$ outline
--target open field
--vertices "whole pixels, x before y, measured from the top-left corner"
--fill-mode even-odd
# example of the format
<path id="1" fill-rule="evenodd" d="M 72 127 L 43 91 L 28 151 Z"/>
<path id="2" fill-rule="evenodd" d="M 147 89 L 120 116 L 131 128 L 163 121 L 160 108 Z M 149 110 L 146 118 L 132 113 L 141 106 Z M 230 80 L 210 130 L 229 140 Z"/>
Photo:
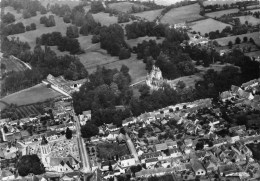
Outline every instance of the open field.
<path id="1" fill-rule="evenodd" d="M 163 9 L 157 9 L 159 10 L 146 11 L 138 13 L 131 14 L 138 17 L 143 18 L 149 21 L 152 21 L 156 19 L 156 17 L 160 15 Z"/>
<path id="2" fill-rule="evenodd" d="M 207 19 L 194 22 L 191 23 L 190 26 L 194 31 L 199 32 L 203 35 L 206 33 L 210 33 L 208 32 L 219 30 L 221 32 L 226 26 L 230 26 L 231 28 L 231 25 L 223 23 L 219 21 L 209 18 Z"/>
<path id="3" fill-rule="evenodd" d="M 225 14 L 235 13 L 239 11 L 238 9 L 228 9 L 226 10 L 219 11 L 208 13 L 206 13 L 206 16 L 213 18 L 218 17 L 216 18 L 220 17 Z"/>
<path id="4" fill-rule="evenodd" d="M 52 5 L 55 4 L 63 5 L 63 4 L 71 6 L 69 7 L 72 8 L 80 4 L 81 1 L 79 0 L 40 0 L 39 3 L 40 1 L 42 5 L 46 7 L 47 7 L 48 4 Z"/>
<path id="5" fill-rule="evenodd" d="M 241 24 L 245 24 L 245 23 L 247 20 L 249 24 L 255 25 L 260 24 L 260 19 L 258 19 L 252 16 L 241 16 L 239 17 Z"/>
<path id="6" fill-rule="evenodd" d="M 101 13 L 93 14 L 94 20 L 101 23 L 101 25 L 106 25 L 106 26 L 117 23 L 118 19 L 117 17 L 113 16 L 109 16 L 109 14 L 108 13 L 100 12 Z"/>
<path id="7" fill-rule="evenodd" d="M 260 33 L 258 32 L 253 32 L 255 33 L 251 33 L 239 35 L 227 37 L 216 39 L 215 39 L 221 46 L 225 46 L 229 44 L 227 43 L 230 41 L 232 41 L 234 44 L 236 37 L 239 37 L 242 41 L 244 36 L 245 38 L 245 36 L 248 37 L 248 41 L 250 38 L 254 39 L 255 43 L 260 46 Z"/>
<path id="8" fill-rule="evenodd" d="M 132 49 L 135 45 L 136 47 L 138 43 L 142 43 L 144 41 L 154 40 L 158 43 L 162 43 L 164 39 L 164 38 L 157 39 L 156 37 L 152 37 L 144 36 L 146 37 L 141 37 L 134 39 L 126 40 L 126 42 Z"/>
<path id="9" fill-rule="evenodd" d="M 17 59 L 11 58 L 2 58 L 1 56 L 1 63 L 5 64 L 6 68 L 6 72 L 16 71 L 16 72 L 20 71 L 24 71 L 28 69 L 28 67 L 27 67 L 19 61 Z"/>
<path id="10" fill-rule="evenodd" d="M 143 11 L 143 9 L 147 9 L 149 7 L 143 6 L 145 5 L 135 3 L 127 2 L 122 2 L 118 3 L 111 3 L 107 6 L 110 8 L 118 11 L 124 12 L 128 13 L 126 12 L 130 12 L 132 11 L 132 7 L 141 8 Z"/>
<path id="11" fill-rule="evenodd" d="M 61 32 L 63 36 L 64 34 L 65 36 L 67 27 L 71 25 L 72 24 L 68 24 L 64 23 L 63 18 L 59 17 L 55 15 L 54 16 L 56 24 L 56 26 L 50 27 L 46 27 L 42 24 L 40 24 L 40 19 L 42 16 L 43 15 L 39 14 L 38 15 L 29 19 L 23 19 L 23 18 L 15 22 L 22 22 L 25 26 L 31 24 L 31 23 L 35 23 L 37 28 L 36 30 L 30 31 L 24 33 L 7 36 L 10 37 L 19 37 L 20 41 L 28 42 L 32 49 L 35 47 L 36 43 L 36 38 L 41 36 L 42 34 L 47 33 L 51 33 L 55 31 L 60 32 Z M 46 15 L 47 17 L 52 14 L 53 15 L 52 13 L 47 13 Z"/>
<path id="12" fill-rule="evenodd" d="M 200 6 L 197 4 L 193 4 L 191 5 L 185 6 L 177 8 L 174 8 L 167 13 L 163 17 L 161 20 L 162 23 L 166 23 L 171 24 L 181 23 L 187 21 L 192 21 L 197 20 L 203 17 L 199 15 L 200 10 Z"/>
<path id="13" fill-rule="evenodd" d="M 260 50 L 258 51 L 251 52 L 249 53 L 245 53 L 245 55 L 252 57 L 256 57 L 254 58 L 260 57 Z"/>
<path id="14" fill-rule="evenodd" d="M 9 95 L 2 98 L 0 101 L 3 101 L 7 103 L 8 104 L 15 104 L 19 106 L 24 105 L 31 104 L 39 102 L 43 102 L 49 99 L 52 99 L 63 95 L 60 93 L 51 89 L 47 88 L 45 84 L 41 83 L 32 87 Z"/>

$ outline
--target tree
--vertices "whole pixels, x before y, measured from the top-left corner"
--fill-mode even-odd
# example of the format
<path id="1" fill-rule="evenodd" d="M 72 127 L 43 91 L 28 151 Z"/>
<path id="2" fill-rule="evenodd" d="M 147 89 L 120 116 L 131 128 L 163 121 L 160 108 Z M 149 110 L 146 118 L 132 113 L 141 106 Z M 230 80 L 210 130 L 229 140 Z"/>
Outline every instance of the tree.
<path id="1" fill-rule="evenodd" d="M 255 44 L 255 43 L 254 39 L 250 37 L 249 41 L 253 44 Z"/>
<path id="2" fill-rule="evenodd" d="M 79 37 L 78 28 L 77 26 L 69 26 L 68 28 L 67 26 L 66 36 L 70 38 L 78 38 Z"/>
<path id="3" fill-rule="evenodd" d="M 23 177 L 26 176 L 31 173 L 35 175 L 39 175 L 45 173 L 45 169 L 39 158 L 36 154 L 32 155 L 25 155 L 21 157 L 17 164 L 17 168 L 19 175 Z"/>
<path id="4" fill-rule="evenodd" d="M 31 26 L 27 25 L 26 27 L 26 31 L 31 31 Z"/>
<path id="5" fill-rule="evenodd" d="M 66 136 L 67 139 L 71 139 L 72 137 L 72 131 L 68 128 L 70 127 L 67 127 L 65 136 Z"/>
<path id="6" fill-rule="evenodd" d="M 232 41 L 229 41 L 228 44 L 229 48 L 231 49 L 233 45 Z"/>
<path id="7" fill-rule="evenodd" d="M 2 16 L 2 19 L 3 23 L 10 24 L 8 23 L 13 23 L 15 20 L 15 16 L 9 12 L 8 13 Z"/>
<path id="8" fill-rule="evenodd" d="M 32 23 L 30 24 L 31 30 L 36 30 L 36 24 L 35 23 Z"/>
<path id="9" fill-rule="evenodd" d="M 89 138 L 98 134 L 99 133 L 99 129 L 98 128 L 95 124 L 87 122 L 84 126 L 81 127 L 81 133 L 83 138 Z"/>
<path id="10" fill-rule="evenodd" d="M 243 37 L 243 41 L 245 44 L 248 40 L 248 38 L 247 37 Z"/>
<path id="11" fill-rule="evenodd" d="M 127 59 L 131 57 L 131 53 L 130 53 L 129 49 L 123 48 L 121 48 L 119 54 L 119 58 L 120 60 Z"/>
<path id="12" fill-rule="evenodd" d="M 9 131 L 7 127 L 5 126 L 3 127 L 4 133 L 8 133 Z"/>
<path id="13" fill-rule="evenodd" d="M 40 19 L 40 24 L 46 24 L 48 20 L 49 19 L 45 16 L 42 16 Z"/>
<path id="14" fill-rule="evenodd" d="M 93 35 L 92 39 L 92 43 L 95 44 L 100 42 L 100 36 L 98 35 Z"/>
<path id="15" fill-rule="evenodd" d="M 240 44 L 241 42 L 241 40 L 238 36 L 235 40 L 236 45 L 237 44 Z"/>
<path id="16" fill-rule="evenodd" d="M 109 171 L 113 171 L 112 165 L 110 161 L 109 162 Z"/>
<path id="17" fill-rule="evenodd" d="M 105 9 L 101 1 L 95 1 L 93 2 L 92 0 L 91 5 L 91 12 L 95 14 L 105 10 Z"/>

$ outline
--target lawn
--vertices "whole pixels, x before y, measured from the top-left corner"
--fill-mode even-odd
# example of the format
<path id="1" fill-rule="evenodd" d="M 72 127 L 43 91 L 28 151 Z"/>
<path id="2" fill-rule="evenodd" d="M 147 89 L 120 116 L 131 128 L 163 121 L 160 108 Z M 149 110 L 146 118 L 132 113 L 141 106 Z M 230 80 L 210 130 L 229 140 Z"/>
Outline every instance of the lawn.
<path id="1" fill-rule="evenodd" d="M 43 102 L 49 99 L 52 99 L 63 95 L 58 92 L 53 90 L 54 89 L 47 88 L 45 84 L 41 83 L 32 87 L 9 95 L 2 98 L 1 101 L 3 101 L 9 104 L 15 104 L 19 106 L 22 105 L 32 104 L 34 103 Z"/>
<path id="2" fill-rule="evenodd" d="M 143 10 L 145 8 L 149 8 L 145 6 L 144 5 L 135 3 L 127 2 L 120 2 L 118 3 L 110 3 L 108 6 L 109 8 L 119 11 L 127 13 L 127 12 L 131 12 L 132 10 L 132 8 L 133 6 L 137 8 L 141 8 Z"/>
<path id="3" fill-rule="evenodd" d="M 157 39 L 156 37 L 152 37 L 144 36 L 146 37 L 141 37 L 134 39 L 126 40 L 126 42 L 132 49 L 135 45 L 136 47 L 138 43 L 142 43 L 145 39 L 145 41 L 154 40 L 158 43 L 162 43 L 164 39 L 164 38 Z"/>
<path id="4" fill-rule="evenodd" d="M 208 13 L 206 13 L 206 16 L 213 18 L 218 17 L 220 17 L 225 14 L 236 13 L 240 10 L 238 9 L 229 9 L 225 10 L 219 11 Z"/>
<path id="5" fill-rule="evenodd" d="M 33 31 L 29 31 L 24 33 L 12 35 L 8 36 L 11 37 L 19 37 L 20 41 L 28 42 L 32 49 L 33 48 L 34 48 L 36 44 L 36 38 L 41 36 L 42 34 L 47 33 L 51 33 L 55 31 L 60 32 L 64 35 L 66 34 L 66 30 L 69 25 L 72 25 L 64 23 L 63 18 L 59 17 L 55 15 L 54 16 L 56 24 L 56 26 L 50 27 L 46 27 L 42 24 L 40 24 L 40 18 L 44 15 L 38 14 L 37 16 L 27 19 L 23 19 L 23 18 L 15 22 L 22 22 L 25 26 L 35 22 L 37 29 Z M 52 14 L 53 15 L 52 13 L 47 13 L 46 15 L 47 17 Z"/>
<path id="6" fill-rule="evenodd" d="M 245 23 L 247 20 L 249 24 L 256 25 L 260 24 L 260 20 L 254 17 L 249 15 L 250 16 L 241 16 L 239 17 L 241 24 L 245 24 Z"/>
<path id="7" fill-rule="evenodd" d="M 108 13 L 100 12 L 101 13 L 93 14 L 93 16 L 95 21 L 99 22 L 103 25 L 109 26 L 109 25 L 117 23 L 118 19 L 117 17 L 113 16 L 109 16 L 109 14 Z"/>
<path id="8" fill-rule="evenodd" d="M 181 23 L 187 21 L 192 21 L 197 20 L 203 17 L 199 15 L 200 10 L 200 6 L 197 4 L 193 4 L 191 5 L 185 6 L 177 8 L 174 8 L 167 13 L 163 17 L 161 20 L 162 23 L 174 24 Z"/>
<path id="9" fill-rule="evenodd" d="M 238 37 L 242 40 L 243 40 L 243 37 L 248 37 L 248 41 L 250 38 L 254 39 L 255 43 L 259 45 L 260 47 L 260 36 L 259 32 L 253 32 L 255 33 L 251 33 L 239 35 L 227 37 L 216 39 L 216 40 L 221 46 L 225 46 L 228 45 L 228 42 L 231 41 L 234 43 L 237 36 Z"/>
<path id="10" fill-rule="evenodd" d="M 209 18 L 207 19 L 194 22 L 191 23 L 190 26 L 194 31 L 199 32 L 203 35 L 206 33 L 210 33 L 208 32 L 219 30 L 221 32 L 226 26 L 230 26 L 231 28 L 231 25 L 223 23 L 213 19 Z"/>
<path id="11" fill-rule="evenodd" d="M 138 17 L 143 18 L 149 21 L 154 21 L 161 13 L 163 9 L 157 9 L 159 10 L 146 11 L 138 13 L 131 14 Z"/>
<path id="12" fill-rule="evenodd" d="M 100 159 L 109 159 L 113 156 L 114 156 L 118 155 L 119 157 L 127 155 L 131 154 L 130 153 L 126 144 L 109 143 L 102 143 L 97 145 L 97 149 L 99 156 Z"/>

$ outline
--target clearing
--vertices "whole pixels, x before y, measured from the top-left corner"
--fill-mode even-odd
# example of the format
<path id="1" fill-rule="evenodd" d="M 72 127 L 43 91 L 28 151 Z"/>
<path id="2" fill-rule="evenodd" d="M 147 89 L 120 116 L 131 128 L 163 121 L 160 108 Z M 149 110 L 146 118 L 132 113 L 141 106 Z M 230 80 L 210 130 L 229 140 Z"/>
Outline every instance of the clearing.
<path id="1" fill-rule="evenodd" d="M 260 20 L 250 15 L 246 16 L 239 16 L 239 17 L 241 24 L 245 24 L 245 23 L 247 20 L 249 24 L 256 25 L 260 24 Z"/>
<path id="2" fill-rule="evenodd" d="M 132 48 L 135 46 L 139 45 L 138 44 L 143 42 L 144 41 L 154 40 L 158 43 L 162 43 L 164 39 L 165 38 L 156 39 L 158 38 L 154 37 L 144 36 L 146 37 L 141 37 L 134 39 L 127 40 L 126 38 L 126 43 Z"/>
<path id="3" fill-rule="evenodd" d="M 149 21 L 154 21 L 161 13 L 163 9 L 157 9 L 159 10 L 146 11 L 138 13 L 131 14 L 138 17 L 143 18 Z"/>
<path id="4" fill-rule="evenodd" d="M 247 37 L 249 41 L 250 38 L 254 39 L 255 43 L 260 46 L 260 36 L 259 32 L 253 32 L 255 33 L 251 33 L 239 35 L 226 37 L 221 38 L 217 39 L 214 39 L 220 44 L 218 45 L 224 46 L 228 45 L 228 42 L 231 41 L 234 43 L 236 38 L 238 37 L 242 40 L 240 41 L 243 41 L 243 37 Z"/>
<path id="5" fill-rule="evenodd" d="M 100 22 L 102 24 L 100 25 L 104 25 L 108 26 L 112 24 L 114 24 L 118 22 L 118 18 L 114 16 L 109 16 L 109 13 L 99 12 L 101 13 L 93 14 L 94 19 L 96 22 Z"/>
<path id="6" fill-rule="evenodd" d="M 117 3 L 110 3 L 108 6 L 109 8 L 119 11 L 127 13 L 131 13 L 132 11 L 132 7 L 138 8 L 142 10 L 146 9 L 150 9 L 149 8 L 141 4 L 134 3 L 128 2 L 119 2 Z"/>
<path id="7" fill-rule="evenodd" d="M 177 8 L 175 8 L 171 9 L 168 13 L 165 14 L 161 20 L 161 22 L 167 24 L 167 23 L 171 25 L 173 24 L 182 23 L 186 21 L 194 21 L 203 18 L 203 16 L 199 15 L 200 11 L 200 7 L 197 3 L 195 4 L 189 5 Z"/>
<path id="8" fill-rule="evenodd" d="M 224 10 L 208 13 L 204 14 L 209 17 L 213 18 L 218 17 L 216 18 L 223 16 L 225 14 L 236 13 L 240 10 L 238 9 L 226 9 L 228 10 Z"/>
<path id="9" fill-rule="evenodd" d="M 189 25 L 192 29 L 193 30 L 197 32 L 200 32 L 202 35 L 206 33 L 210 33 L 208 32 L 219 30 L 220 32 L 227 26 L 231 27 L 231 25 L 223 23 L 213 19 L 209 18 L 207 19 L 198 21 L 194 22 L 193 22 Z"/>
<path id="10" fill-rule="evenodd" d="M 71 25 L 69 22 L 68 24 L 64 23 L 64 22 L 62 17 L 59 17 L 51 13 L 47 13 L 45 16 L 53 15 L 55 19 L 56 26 L 50 27 L 46 27 L 42 24 L 40 24 L 40 18 L 45 15 L 42 15 L 38 13 L 38 15 L 34 17 L 32 17 L 28 19 L 23 19 L 23 18 L 15 22 L 22 22 L 25 26 L 31 24 L 31 23 L 35 23 L 37 29 L 32 31 L 27 31 L 24 33 L 12 35 L 7 36 L 10 37 L 19 37 L 20 41 L 27 42 L 28 42 L 32 50 L 35 47 L 36 43 L 36 38 L 41 36 L 42 34 L 56 32 L 54 31 L 61 32 L 62 35 L 66 35 L 66 31 L 67 27 Z"/>
<path id="11" fill-rule="evenodd" d="M 41 83 L 39 84 L 34 86 L 20 91 L 6 96 L 1 99 L 0 101 L 2 101 L 8 104 L 15 104 L 19 106 L 22 105 L 35 104 L 33 103 L 43 102 L 49 99 L 57 98 L 58 97 L 63 95 L 58 92 L 53 90 L 54 89 L 47 88 L 47 86 L 45 84 Z"/>

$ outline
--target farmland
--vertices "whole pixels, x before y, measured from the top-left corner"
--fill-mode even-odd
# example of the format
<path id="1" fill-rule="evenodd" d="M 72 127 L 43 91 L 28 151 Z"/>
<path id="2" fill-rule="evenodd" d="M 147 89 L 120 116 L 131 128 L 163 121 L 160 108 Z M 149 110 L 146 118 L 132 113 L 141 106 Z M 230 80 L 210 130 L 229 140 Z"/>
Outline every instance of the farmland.
<path id="1" fill-rule="evenodd" d="M 228 9 L 226 10 L 219 11 L 208 13 L 206 13 L 206 16 L 213 18 L 218 17 L 216 18 L 223 16 L 225 14 L 236 13 L 240 10 L 236 9 Z"/>
<path id="2" fill-rule="evenodd" d="M 197 21 L 190 24 L 190 26 L 194 31 L 199 32 L 203 35 L 206 33 L 210 33 L 208 32 L 219 30 L 221 32 L 226 26 L 230 26 L 231 28 L 231 25 L 223 23 L 213 19 L 209 18 L 208 19 Z"/>
<path id="3" fill-rule="evenodd" d="M 109 15 L 108 13 L 100 12 L 101 13 L 93 14 L 94 19 L 96 22 L 100 22 L 102 25 L 106 25 L 106 26 L 117 23 L 118 18 L 114 16 L 109 16 Z"/>
<path id="4" fill-rule="evenodd" d="M 31 24 L 31 23 L 35 23 L 37 28 L 36 30 L 30 31 L 24 33 L 13 35 L 8 36 L 11 37 L 19 37 L 20 41 L 28 42 L 32 49 L 33 48 L 34 48 L 36 44 L 36 38 L 41 36 L 42 34 L 46 33 L 50 33 L 55 31 L 60 32 L 64 35 L 66 34 L 66 31 L 67 27 L 71 24 L 68 24 L 64 23 L 63 18 L 59 17 L 55 15 L 54 16 L 56 24 L 56 26 L 50 27 L 45 27 L 44 25 L 40 24 L 40 17 L 43 15 L 38 14 L 38 15 L 29 19 L 23 19 L 23 18 L 15 22 L 22 22 L 25 26 Z M 47 13 L 46 16 L 53 15 L 52 13 Z"/>
<path id="5" fill-rule="evenodd" d="M 187 21 L 192 21 L 197 20 L 204 17 L 199 15 L 200 10 L 200 6 L 197 4 L 191 4 L 193 5 L 189 5 L 177 8 L 174 8 L 164 15 L 162 19 L 161 20 L 162 23 L 166 23 L 171 24 L 181 23 Z"/>
<path id="6" fill-rule="evenodd" d="M 236 38 L 239 37 L 242 41 L 243 37 L 248 37 L 249 40 L 250 38 L 254 39 L 255 43 L 259 45 L 260 47 L 260 39 L 259 35 L 260 36 L 259 32 L 253 32 L 255 33 L 251 33 L 239 35 L 227 37 L 216 39 L 217 42 L 222 46 L 223 46 L 227 45 L 229 41 L 232 41 L 234 43 Z"/>
<path id="7" fill-rule="evenodd" d="M 255 25 L 260 24 L 260 20 L 252 16 L 241 16 L 239 17 L 241 24 L 245 24 L 246 20 L 249 24 Z"/>
<path id="8" fill-rule="evenodd" d="M 149 21 L 152 21 L 156 19 L 156 17 L 160 15 L 163 9 L 157 9 L 159 10 L 146 11 L 138 13 L 134 13 L 133 15 L 138 17 L 143 18 Z"/>
<path id="9" fill-rule="evenodd" d="M 119 3 L 111 3 L 107 6 L 110 8 L 118 11 L 125 12 L 125 13 L 130 12 L 132 11 L 132 7 L 138 8 L 142 10 L 149 8 L 145 6 L 144 5 L 135 3 L 127 2 L 121 2 Z"/>
<path id="10" fill-rule="evenodd" d="M 40 112 L 35 105 L 27 105 L 25 106 L 20 106 L 16 108 L 15 112 L 16 116 L 20 118 L 24 118 L 28 117 L 32 115 L 39 115 L 40 113 Z"/>
<path id="11" fill-rule="evenodd" d="M 18 105 L 18 106 L 31 104 L 39 102 L 43 102 L 49 99 L 57 98 L 58 97 L 63 95 L 51 89 L 47 88 L 45 84 L 41 83 L 32 87 L 9 95 L 2 98 L 1 101 L 3 101 L 7 103 L 8 104 L 14 104 Z"/>

